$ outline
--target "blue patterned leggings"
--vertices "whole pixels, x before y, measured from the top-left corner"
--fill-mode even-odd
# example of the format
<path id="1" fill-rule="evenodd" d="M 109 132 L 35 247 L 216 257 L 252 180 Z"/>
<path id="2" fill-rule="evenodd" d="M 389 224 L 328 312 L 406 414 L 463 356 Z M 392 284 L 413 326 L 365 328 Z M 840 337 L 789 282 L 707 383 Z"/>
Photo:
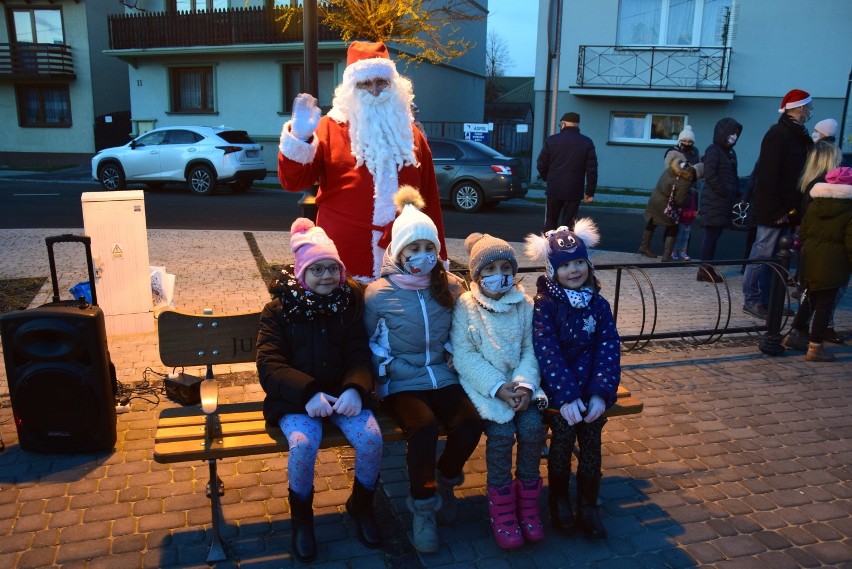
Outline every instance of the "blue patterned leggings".
<path id="1" fill-rule="evenodd" d="M 286 414 L 279 421 L 279 426 L 287 438 L 289 447 L 288 462 L 288 471 L 290 490 L 302 499 L 306 499 L 312 490 L 316 461 L 322 437 L 322 425 L 324 418 L 310 417 L 305 414 Z M 381 430 L 371 410 L 362 410 L 360 414 L 352 418 L 337 414 L 325 418 L 339 428 L 355 450 L 355 476 L 366 489 L 373 489 L 378 478 L 383 446 Z"/>

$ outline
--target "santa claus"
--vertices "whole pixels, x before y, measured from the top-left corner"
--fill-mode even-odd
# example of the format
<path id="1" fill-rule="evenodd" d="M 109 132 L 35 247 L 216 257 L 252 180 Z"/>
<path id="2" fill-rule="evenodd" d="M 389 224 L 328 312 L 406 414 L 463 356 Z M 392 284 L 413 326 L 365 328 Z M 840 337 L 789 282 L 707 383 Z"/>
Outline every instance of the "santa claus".
<path id="1" fill-rule="evenodd" d="M 391 230 L 396 214 L 393 198 L 400 185 L 411 185 L 418 189 L 425 201 L 424 212 L 435 222 L 441 244 L 441 258 L 446 261 L 443 224 L 431 152 L 424 136 L 413 124 L 411 106 L 414 97 L 411 81 L 399 75 L 384 43 L 355 42 L 350 45 L 342 81 L 335 91 L 332 110 L 323 118 L 315 98 L 308 94 L 300 94 L 295 98 L 291 120 L 284 124 L 279 145 L 278 175 L 283 188 L 288 191 L 301 191 L 319 181 L 317 225 L 323 228 L 336 245 L 343 262 L 352 276 L 364 282 L 379 278 L 383 253 L 390 240 Z"/>

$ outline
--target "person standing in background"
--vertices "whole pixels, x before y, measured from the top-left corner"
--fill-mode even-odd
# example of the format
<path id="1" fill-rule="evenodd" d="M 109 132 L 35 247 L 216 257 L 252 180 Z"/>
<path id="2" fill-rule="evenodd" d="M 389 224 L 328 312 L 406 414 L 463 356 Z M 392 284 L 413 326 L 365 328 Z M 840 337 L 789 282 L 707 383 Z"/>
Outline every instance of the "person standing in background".
<path id="1" fill-rule="evenodd" d="M 588 137 L 581 134 L 579 129 L 580 115 L 574 112 L 568 112 L 561 117 L 560 132 L 547 138 L 537 160 L 537 168 L 540 176 L 546 183 L 546 206 L 543 232 L 555 229 L 561 225 L 573 229 L 580 202 L 589 203 L 593 201 L 597 184 L 598 162 L 593 141 Z"/>
<path id="2" fill-rule="evenodd" d="M 802 197 L 798 187 L 798 182 L 803 170 L 808 152 L 814 143 L 804 124 L 812 117 L 813 107 L 811 94 L 795 88 L 783 97 L 779 110 L 781 116 L 776 124 L 772 125 L 763 138 L 757 163 L 756 180 L 752 205 L 757 226 L 756 236 L 748 260 L 769 260 L 774 254 L 780 237 L 797 224 L 801 217 L 800 205 Z M 743 280 L 743 312 L 759 319 L 765 319 L 768 314 L 767 307 L 772 269 L 760 264 L 749 264 L 746 268 Z"/>

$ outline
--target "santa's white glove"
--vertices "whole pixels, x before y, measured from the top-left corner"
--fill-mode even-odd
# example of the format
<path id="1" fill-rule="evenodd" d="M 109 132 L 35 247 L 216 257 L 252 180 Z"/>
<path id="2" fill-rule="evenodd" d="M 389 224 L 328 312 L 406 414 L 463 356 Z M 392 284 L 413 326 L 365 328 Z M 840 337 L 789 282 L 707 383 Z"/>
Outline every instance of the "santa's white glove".
<path id="1" fill-rule="evenodd" d="M 361 412 L 362 404 L 361 397 L 355 388 L 349 388 L 340 395 L 333 407 L 334 411 L 347 417 L 355 417 Z"/>
<path id="2" fill-rule="evenodd" d="M 337 402 L 337 398 L 322 392 L 318 392 L 312 397 L 305 406 L 306 412 L 310 417 L 330 417 L 334 412 L 332 405 Z"/>
<path id="3" fill-rule="evenodd" d="M 290 127 L 292 135 L 301 140 L 306 141 L 311 137 L 316 129 L 322 113 L 317 104 L 317 99 L 306 93 L 301 93 L 294 99 L 291 123 Z"/>

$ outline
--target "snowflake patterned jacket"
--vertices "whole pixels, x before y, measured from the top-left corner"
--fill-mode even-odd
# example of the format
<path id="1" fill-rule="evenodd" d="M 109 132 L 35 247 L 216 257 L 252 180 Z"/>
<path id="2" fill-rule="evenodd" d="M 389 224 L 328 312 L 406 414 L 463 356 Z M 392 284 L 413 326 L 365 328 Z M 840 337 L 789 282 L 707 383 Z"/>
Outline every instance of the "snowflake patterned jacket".
<path id="1" fill-rule="evenodd" d="M 579 398 L 587 404 L 591 396 L 598 395 L 603 399 L 607 408 L 615 404 L 620 380 L 620 340 L 609 304 L 596 290 L 585 308 L 572 308 L 564 290 L 549 278 L 541 275 L 537 282 L 537 294 L 534 300 L 533 329 L 533 345 L 540 370 L 542 387 L 549 400 L 549 407 L 556 409 Z"/>

